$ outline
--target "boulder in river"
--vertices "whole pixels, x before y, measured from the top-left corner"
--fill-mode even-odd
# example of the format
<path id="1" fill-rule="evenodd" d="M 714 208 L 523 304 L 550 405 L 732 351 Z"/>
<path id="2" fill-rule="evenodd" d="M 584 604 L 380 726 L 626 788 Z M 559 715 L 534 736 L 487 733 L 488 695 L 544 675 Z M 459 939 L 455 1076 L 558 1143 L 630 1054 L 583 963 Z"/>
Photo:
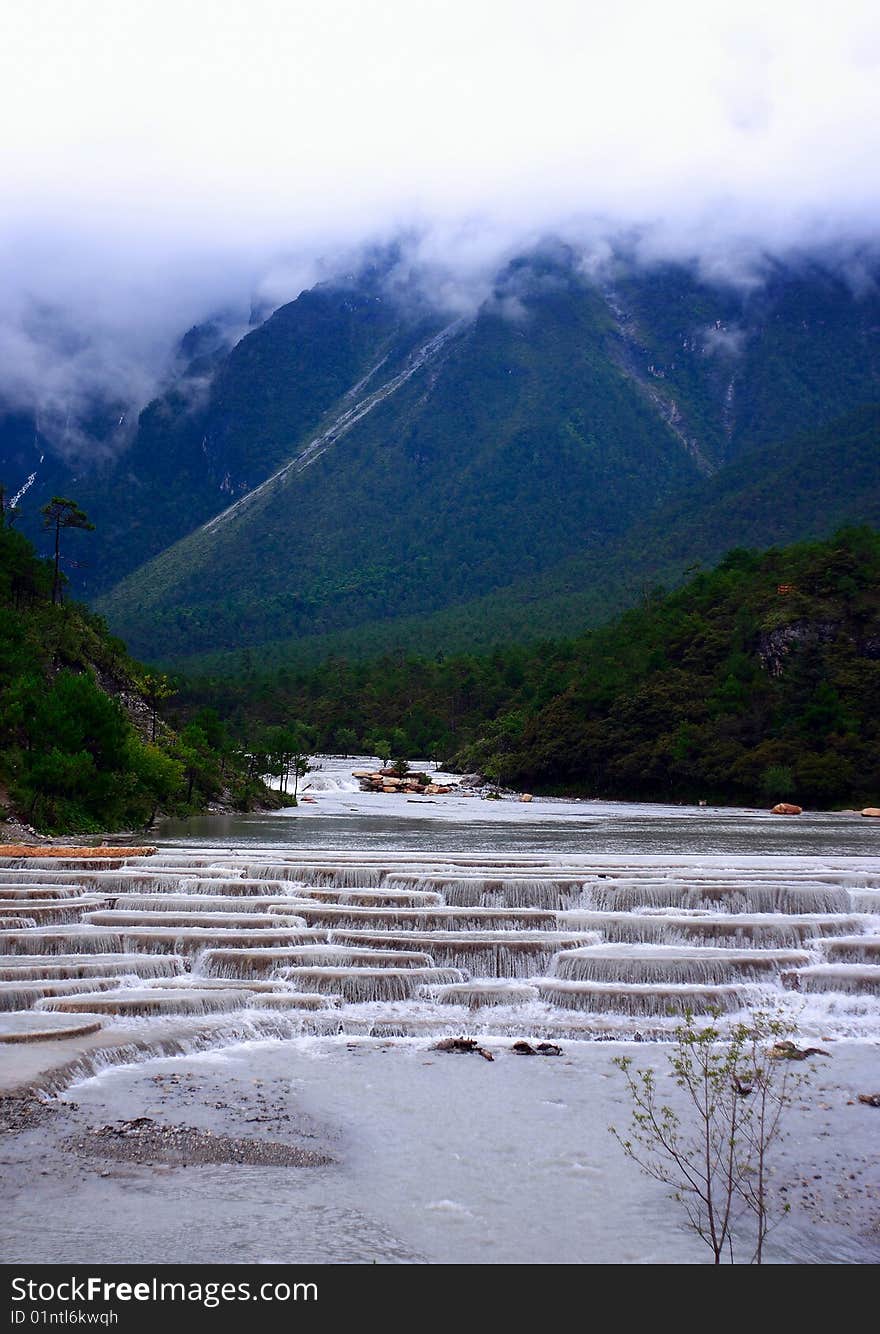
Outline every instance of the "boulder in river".
<path id="1" fill-rule="evenodd" d="M 798 815 L 802 813 L 802 808 L 796 804 L 782 802 L 773 807 L 771 813 L 778 815 Z"/>
<path id="2" fill-rule="evenodd" d="M 866 807 L 860 812 L 863 817 L 880 818 L 880 808 L 876 807 Z"/>

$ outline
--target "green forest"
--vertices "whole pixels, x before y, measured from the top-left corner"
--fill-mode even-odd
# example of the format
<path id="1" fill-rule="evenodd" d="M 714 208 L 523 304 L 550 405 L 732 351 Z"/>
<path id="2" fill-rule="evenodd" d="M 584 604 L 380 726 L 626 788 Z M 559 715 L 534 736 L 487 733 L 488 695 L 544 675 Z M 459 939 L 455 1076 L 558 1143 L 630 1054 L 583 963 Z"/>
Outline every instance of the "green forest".
<path id="1" fill-rule="evenodd" d="M 842 529 L 834 538 L 761 552 L 739 548 L 677 590 L 645 589 L 638 607 L 577 637 L 503 646 L 484 653 L 416 655 L 398 650 L 365 662 L 332 655 L 317 667 L 258 669 L 253 656 L 238 675 L 171 679 L 134 661 L 97 614 L 64 598 L 65 576 L 10 524 L 8 511 L 0 528 L 0 801 L 9 813 L 46 832 L 91 832 L 148 826 L 159 813 L 185 815 L 209 808 L 245 809 L 291 801 L 312 751 L 430 759 L 506 787 L 592 797 L 764 805 L 787 799 L 815 807 L 877 804 L 880 794 L 880 533 L 868 527 Z M 75 503 L 56 499 L 45 523 L 89 527 Z M 278 776 L 284 795 L 268 792 L 259 775 Z"/>
<path id="2" fill-rule="evenodd" d="M 211 708 L 193 711 L 177 731 L 157 715 L 162 704 L 170 702 L 171 684 L 130 659 L 122 642 L 110 635 L 102 619 L 78 603 L 62 601 L 65 580 L 53 561 L 38 559 L 31 543 L 11 525 L 12 512 L 0 510 L 0 817 L 15 816 L 43 833 L 94 832 L 147 827 L 159 813 L 193 814 L 217 799 L 239 809 L 275 800 L 255 773 L 255 763 Z M 53 497 L 52 506 L 75 527 L 87 526 L 75 503 Z"/>
<path id="3" fill-rule="evenodd" d="M 833 539 L 760 552 L 740 548 L 675 592 L 645 591 L 640 605 L 607 625 L 574 638 L 498 649 L 487 654 L 420 657 L 400 652 L 362 663 L 333 656 L 316 669 L 259 671 L 251 664 L 239 678 L 192 678 L 181 700 L 190 710 L 210 705 L 240 729 L 292 719 L 311 728 L 318 750 L 426 757 L 481 774 L 497 784 L 548 793 L 631 799 L 766 804 L 788 799 L 816 807 L 877 803 L 880 793 L 880 534 L 867 527 L 841 530 Z"/>

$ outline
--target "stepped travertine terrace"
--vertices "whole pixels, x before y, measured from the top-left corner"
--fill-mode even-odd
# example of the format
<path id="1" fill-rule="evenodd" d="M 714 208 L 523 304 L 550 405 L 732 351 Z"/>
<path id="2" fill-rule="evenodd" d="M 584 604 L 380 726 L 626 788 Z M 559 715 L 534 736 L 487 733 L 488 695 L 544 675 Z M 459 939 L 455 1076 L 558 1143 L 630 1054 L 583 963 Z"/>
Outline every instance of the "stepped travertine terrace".
<path id="1" fill-rule="evenodd" d="M 187 847 L 129 860 L 0 859 L 0 1039 L 18 1042 L 141 1025 L 147 1041 L 151 1023 L 225 1020 L 225 1035 L 364 1034 L 399 1036 L 472 1032 L 510 1036 L 605 1038 L 667 1035 L 683 1013 L 735 1015 L 749 1009 L 783 1007 L 806 1030 L 829 1036 L 867 1034 L 880 1021 L 880 873 L 830 858 L 714 858 L 444 854 L 369 852 L 247 851 Z"/>

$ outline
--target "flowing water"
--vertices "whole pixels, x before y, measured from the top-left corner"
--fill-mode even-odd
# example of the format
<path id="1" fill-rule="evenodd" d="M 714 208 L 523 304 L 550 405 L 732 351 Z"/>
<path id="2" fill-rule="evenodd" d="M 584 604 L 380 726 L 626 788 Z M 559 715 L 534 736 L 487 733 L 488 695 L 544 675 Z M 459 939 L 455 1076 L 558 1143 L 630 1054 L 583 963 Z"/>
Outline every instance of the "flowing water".
<path id="1" fill-rule="evenodd" d="M 225 1045 L 206 1060 L 291 1072 L 300 1101 L 349 1128 L 350 1168 L 302 1191 L 325 1218 L 352 1217 L 358 1190 L 384 1203 L 357 1234 L 392 1259 L 698 1259 L 683 1239 L 657 1241 L 664 1200 L 608 1153 L 610 1055 L 595 1042 L 667 1039 L 685 1011 L 735 1017 L 760 1008 L 786 1013 L 804 1036 L 875 1054 L 880 1028 L 880 823 L 848 813 L 776 818 L 763 812 L 561 801 L 490 801 L 462 793 L 432 798 L 360 792 L 350 773 L 358 760 L 327 760 L 307 776 L 300 807 L 268 816 L 212 817 L 162 828 L 156 857 L 100 866 L 43 859 L 0 866 L 0 1032 L 70 1024 L 98 1024 L 110 1043 L 124 1029 L 149 1052 L 151 1032 L 179 1023 L 182 1045 Z M 572 1043 L 563 1062 L 465 1059 L 428 1054 L 433 1039 L 468 1032 L 505 1054 L 514 1038 Z M 808 1243 L 793 1226 L 777 1258 L 863 1258 L 838 1229 Z M 124 1090 L 138 1075 L 102 1074 L 96 1084 Z M 473 1137 L 449 1154 L 463 1117 Z M 374 1254 L 369 1243 L 349 1245 L 351 1260 Z M 379 1126 L 393 1126 L 389 1155 Z M 584 1138 L 592 1121 L 602 1149 Z M 407 1226 L 391 1226 L 401 1209 Z"/>

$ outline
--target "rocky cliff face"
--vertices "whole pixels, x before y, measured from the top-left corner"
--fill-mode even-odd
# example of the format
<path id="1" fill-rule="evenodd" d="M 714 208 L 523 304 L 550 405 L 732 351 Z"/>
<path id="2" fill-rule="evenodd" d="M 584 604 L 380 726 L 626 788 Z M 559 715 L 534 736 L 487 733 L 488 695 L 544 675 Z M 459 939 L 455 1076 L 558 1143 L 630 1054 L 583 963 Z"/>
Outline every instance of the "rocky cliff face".
<path id="1" fill-rule="evenodd" d="M 783 674 L 787 659 L 796 651 L 804 648 L 832 643 L 842 632 L 841 624 L 832 620 L 820 621 L 799 620 L 761 633 L 758 651 L 763 668 L 772 677 L 779 677 Z"/>

